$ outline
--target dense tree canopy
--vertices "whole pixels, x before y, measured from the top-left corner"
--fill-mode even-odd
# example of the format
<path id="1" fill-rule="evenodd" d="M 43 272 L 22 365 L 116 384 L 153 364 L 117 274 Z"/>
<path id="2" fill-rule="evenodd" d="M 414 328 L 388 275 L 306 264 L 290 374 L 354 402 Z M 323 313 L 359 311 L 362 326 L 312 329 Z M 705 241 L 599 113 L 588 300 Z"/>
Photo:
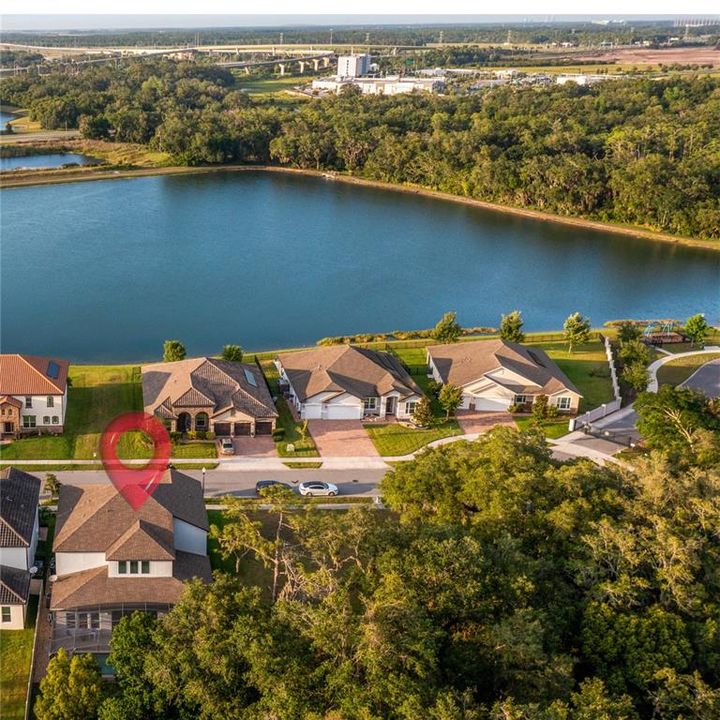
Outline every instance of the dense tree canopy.
<path id="1" fill-rule="evenodd" d="M 415 461 L 398 465 L 383 482 L 383 496 L 393 513 L 362 507 L 346 512 L 288 511 L 289 496 L 275 492 L 263 539 L 257 514 L 236 498 L 216 538 L 228 556 L 256 562 L 266 570 L 254 587 L 235 576 L 217 573 L 213 585 L 190 584 L 182 601 L 161 621 L 140 615 L 122 620 L 114 633 L 110 660 L 119 673 L 114 695 L 100 709 L 102 720 L 153 718 L 262 718 L 348 720 L 497 720 L 676 720 L 680 718 L 716 718 L 720 712 L 720 580 L 716 571 L 720 558 L 720 476 L 715 468 L 686 467 L 654 453 L 633 472 L 581 462 L 554 462 L 542 436 L 499 428 L 472 443 L 462 442 L 423 452 Z"/>
<path id="2" fill-rule="evenodd" d="M 172 154 L 180 163 L 278 163 L 304 168 L 348 171 L 373 180 L 414 184 L 492 202 L 642 226 L 683 235 L 720 239 L 720 80 L 712 77 L 616 80 L 589 87 L 569 85 L 540 88 L 502 87 L 464 96 L 331 97 L 311 102 L 254 101 L 238 89 L 232 73 L 209 65 L 167 61 L 144 61 L 118 67 L 89 67 L 77 75 L 53 73 L 39 77 L 27 75 L 4 79 L 0 92 L 1 100 L 27 108 L 46 128 L 80 127 L 87 137 L 143 143 Z"/>

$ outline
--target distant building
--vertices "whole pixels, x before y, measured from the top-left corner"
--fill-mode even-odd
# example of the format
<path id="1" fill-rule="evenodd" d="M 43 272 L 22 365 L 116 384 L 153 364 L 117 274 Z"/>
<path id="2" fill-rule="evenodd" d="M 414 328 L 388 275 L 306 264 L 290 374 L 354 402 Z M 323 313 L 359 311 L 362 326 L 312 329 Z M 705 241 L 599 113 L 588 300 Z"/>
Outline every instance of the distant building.
<path id="1" fill-rule="evenodd" d="M 362 94 L 383 95 L 393 95 L 417 92 L 442 92 L 445 85 L 443 78 L 426 78 L 391 76 L 383 78 L 342 78 L 313 81 L 311 89 L 339 94 L 343 87 L 350 85 L 360 88 Z"/>
<path id="2" fill-rule="evenodd" d="M 339 78 L 349 78 L 362 77 L 368 74 L 370 66 L 371 58 L 369 54 L 352 54 L 354 55 L 338 56 L 338 65 L 337 74 Z"/>
<path id="3" fill-rule="evenodd" d="M 559 85 L 563 85 L 569 82 L 573 82 L 580 86 L 590 85 L 610 79 L 614 79 L 614 76 L 606 74 L 565 74 L 556 76 L 556 83 Z"/>
<path id="4" fill-rule="evenodd" d="M 13 438 L 25 433 L 62 433 L 67 407 L 67 382 L 69 365 L 67 361 L 20 354 L 2 354 L 0 358 L 0 436 Z"/>

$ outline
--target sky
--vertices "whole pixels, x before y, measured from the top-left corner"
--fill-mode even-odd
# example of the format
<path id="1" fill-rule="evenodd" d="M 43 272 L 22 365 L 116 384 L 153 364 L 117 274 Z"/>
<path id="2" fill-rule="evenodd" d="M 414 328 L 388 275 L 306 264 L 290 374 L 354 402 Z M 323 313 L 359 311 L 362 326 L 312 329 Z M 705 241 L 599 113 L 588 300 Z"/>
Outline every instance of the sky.
<path id="1" fill-rule="evenodd" d="M 184 28 L 306 26 L 381 25 L 448 24 L 549 21 L 576 22 L 610 18 L 631 20 L 666 19 L 686 18 L 688 14 L 653 14 L 647 15 L 559 14 L 468 15 L 373 14 L 353 15 L 321 14 L 306 15 L 290 14 L 263 15 L 153 14 L 122 15 L 74 14 L 3 14 L 0 19 L 3 31 L 27 30 L 31 31 L 48 30 L 96 30 L 154 28 Z M 705 18 L 713 15 L 699 13 Z"/>

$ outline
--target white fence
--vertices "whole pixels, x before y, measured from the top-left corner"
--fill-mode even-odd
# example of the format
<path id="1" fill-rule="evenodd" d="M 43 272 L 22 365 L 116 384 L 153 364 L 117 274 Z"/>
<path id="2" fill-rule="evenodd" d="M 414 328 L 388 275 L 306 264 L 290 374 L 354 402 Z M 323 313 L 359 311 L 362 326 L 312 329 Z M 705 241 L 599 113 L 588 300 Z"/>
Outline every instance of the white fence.
<path id="1" fill-rule="evenodd" d="M 608 338 L 604 336 L 605 349 L 609 367 L 614 396 L 614 400 L 608 403 L 604 403 L 598 407 L 574 418 L 571 418 L 569 422 L 569 431 L 571 432 L 585 424 L 592 422 L 620 409 L 622 401 L 612 350 L 611 344 Z"/>

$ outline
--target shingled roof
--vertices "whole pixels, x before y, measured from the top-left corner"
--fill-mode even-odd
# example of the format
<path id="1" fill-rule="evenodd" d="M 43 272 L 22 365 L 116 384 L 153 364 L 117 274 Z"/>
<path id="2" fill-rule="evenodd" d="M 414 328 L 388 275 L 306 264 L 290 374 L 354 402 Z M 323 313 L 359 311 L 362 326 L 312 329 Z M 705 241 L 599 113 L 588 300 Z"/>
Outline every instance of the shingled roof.
<path id="1" fill-rule="evenodd" d="M 448 344 L 429 347 L 427 351 L 441 378 L 443 383 L 450 383 L 461 387 L 481 379 L 489 373 L 502 369 L 507 370 L 520 376 L 525 382 L 519 383 L 507 382 L 492 378 L 497 382 L 516 392 L 530 392 L 550 395 L 566 390 L 580 395 L 579 391 L 556 364 L 544 351 L 538 348 L 528 348 L 518 344 L 498 339 Z"/>
<path id="2" fill-rule="evenodd" d="M 148 365 L 142 367 L 142 381 L 145 412 L 169 419 L 176 418 L 183 408 L 205 408 L 212 417 L 233 408 L 252 417 L 276 417 L 277 413 L 264 378 L 258 367 L 254 365 L 225 361 L 212 358 L 198 358 L 174 362 Z"/>
<path id="3" fill-rule="evenodd" d="M 69 361 L 21 354 L 0 354 L 0 395 L 53 395 L 64 394 L 66 389 L 69 366 Z"/>
<path id="4" fill-rule="evenodd" d="M 398 360 L 390 354 L 347 345 L 326 347 L 281 355 L 279 360 L 298 398 L 302 402 L 322 392 L 346 393 L 359 398 L 382 396 L 395 390 L 403 397 L 422 395 L 422 391 Z"/>
<path id="5" fill-rule="evenodd" d="M 41 481 L 36 477 L 13 467 L 0 470 L 0 547 L 28 547 L 31 542 L 39 500 Z"/>
<path id="6" fill-rule="evenodd" d="M 148 500 L 135 512 L 113 485 L 62 486 L 59 498 L 55 538 L 53 548 L 55 552 L 99 552 L 116 554 L 116 559 L 132 550 L 136 560 L 140 551 L 164 557 L 143 559 L 167 559 L 167 554 L 172 552 L 173 518 L 178 518 L 207 532 L 208 522 L 200 482 L 173 469 L 168 469 Z"/>
<path id="7" fill-rule="evenodd" d="M 29 593 L 31 576 L 29 572 L 17 568 L 1 565 L 0 568 L 0 605 L 18 605 L 27 603 Z"/>

